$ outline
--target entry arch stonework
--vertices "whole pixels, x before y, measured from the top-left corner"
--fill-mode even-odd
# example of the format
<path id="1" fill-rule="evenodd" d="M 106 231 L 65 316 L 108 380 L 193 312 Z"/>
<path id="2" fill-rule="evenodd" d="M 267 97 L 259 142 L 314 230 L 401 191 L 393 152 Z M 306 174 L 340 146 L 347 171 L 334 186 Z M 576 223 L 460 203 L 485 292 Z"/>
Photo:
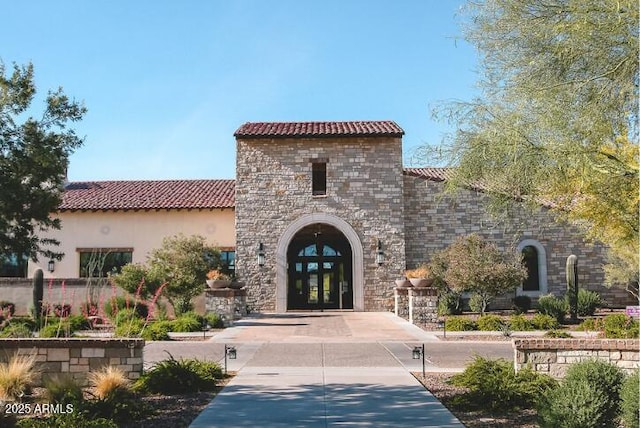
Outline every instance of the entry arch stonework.
<path id="1" fill-rule="evenodd" d="M 361 241 L 358 235 L 351 225 L 339 217 L 326 213 L 314 213 L 301 216 L 287 226 L 278 241 L 276 251 L 276 312 L 283 313 L 287 311 L 287 252 L 291 241 L 296 234 L 302 229 L 307 226 L 319 223 L 326 224 L 334 227 L 340 231 L 348 241 L 351 247 L 352 253 L 352 271 L 353 303 L 354 311 L 364 311 L 364 266 L 363 249 Z"/>

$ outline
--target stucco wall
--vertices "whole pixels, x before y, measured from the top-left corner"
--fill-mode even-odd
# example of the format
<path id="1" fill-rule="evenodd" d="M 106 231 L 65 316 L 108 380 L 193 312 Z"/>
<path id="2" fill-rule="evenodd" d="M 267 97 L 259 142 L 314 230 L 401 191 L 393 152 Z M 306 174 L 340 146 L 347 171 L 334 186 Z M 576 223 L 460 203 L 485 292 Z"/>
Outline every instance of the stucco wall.
<path id="1" fill-rule="evenodd" d="M 58 214 L 62 221 L 62 230 L 52 231 L 48 234 L 62 243 L 56 250 L 64 253 L 65 257 L 55 264 L 55 270 L 52 274 L 47 271 L 47 260 L 41 258 L 38 263 L 29 262 L 28 274 L 30 278 L 38 267 L 43 270 L 46 278 L 78 278 L 80 258 L 77 248 L 133 248 L 133 262 L 144 262 L 152 249 L 160 247 L 164 237 L 178 234 L 203 236 L 212 244 L 223 247 L 235 247 L 235 221 L 233 208 L 211 210 L 106 211 L 64 212 Z"/>
<path id="2" fill-rule="evenodd" d="M 630 294 L 619 288 L 607 288 L 603 286 L 604 274 L 602 266 L 605 261 L 605 249 L 602 245 L 587 243 L 575 227 L 555 221 L 553 215 L 547 210 L 543 208 L 533 212 L 521 206 L 515 206 L 508 219 L 497 223 L 486 210 L 487 194 L 470 190 L 462 190 L 454 196 L 443 194 L 444 183 L 432 181 L 417 177 L 404 175 L 406 250 L 407 265 L 413 267 L 430 260 L 433 254 L 451 244 L 457 237 L 473 233 L 477 233 L 492 241 L 502 250 L 514 248 L 523 240 L 530 239 L 536 240 L 543 246 L 546 253 L 546 263 L 548 292 L 561 296 L 566 292 L 565 266 L 567 257 L 572 254 L 578 255 L 579 264 L 579 287 L 596 291 L 612 305 L 617 306 L 628 304 L 634 304 Z"/>
<path id="3" fill-rule="evenodd" d="M 404 269 L 404 234 L 402 182 L 401 139 L 388 137 L 351 138 L 237 139 L 236 221 L 236 272 L 247 285 L 248 303 L 254 310 L 271 311 L 276 310 L 277 264 L 286 264 L 286 260 L 277 260 L 278 241 L 289 225 L 306 215 L 320 213 L 332 215 L 345 221 L 355 232 L 360 242 L 363 260 L 364 306 L 355 310 L 393 310 L 393 282 Z M 312 196 L 311 158 L 327 158 L 327 195 L 322 197 Z M 381 268 L 375 262 L 376 245 L 380 238 L 387 259 Z M 266 264 L 261 268 L 257 265 L 256 248 L 261 241 L 264 245 Z"/>

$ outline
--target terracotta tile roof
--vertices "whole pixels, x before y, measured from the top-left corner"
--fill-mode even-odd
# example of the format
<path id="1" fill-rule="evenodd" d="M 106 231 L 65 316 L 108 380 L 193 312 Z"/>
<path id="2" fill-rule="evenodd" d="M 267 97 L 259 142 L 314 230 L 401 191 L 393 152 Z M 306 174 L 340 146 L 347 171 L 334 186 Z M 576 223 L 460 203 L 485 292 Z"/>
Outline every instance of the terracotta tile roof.
<path id="1" fill-rule="evenodd" d="M 159 209 L 194 209 L 233 208 L 235 204 L 235 180 L 161 180 L 159 181 L 116 181 L 72 182 L 67 186 L 63 195 L 63 201 L 59 208 L 62 211 L 89 210 L 136 210 Z"/>
<path id="2" fill-rule="evenodd" d="M 403 171 L 405 175 L 409 175 L 434 181 L 445 181 L 450 178 L 452 172 L 451 168 L 441 167 L 425 167 L 423 168 L 404 168 Z"/>
<path id="3" fill-rule="evenodd" d="M 277 138 L 300 137 L 337 137 L 380 136 L 390 136 L 399 137 L 403 135 L 404 131 L 394 121 L 351 121 L 333 122 L 248 122 L 240 126 L 234 134 L 235 137 L 244 138 Z"/>

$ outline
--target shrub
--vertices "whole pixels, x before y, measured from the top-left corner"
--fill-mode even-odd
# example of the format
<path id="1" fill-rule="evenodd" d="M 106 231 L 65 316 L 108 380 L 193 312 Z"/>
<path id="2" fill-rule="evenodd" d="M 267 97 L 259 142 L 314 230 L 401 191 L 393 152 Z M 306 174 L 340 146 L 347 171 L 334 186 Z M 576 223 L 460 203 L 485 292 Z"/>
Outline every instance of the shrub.
<path id="1" fill-rule="evenodd" d="M 468 318 L 464 317 L 451 316 L 446 319 L 446 331 L 472 331 L 477 329 L 476 322 Z"/>
<path id="2" fill-rule="evenodd" d="M 472 312 L 477 312 L 483 314 L 488 309 L 489 305 L 489 299 L 486 298 L 479 294 L 474 293 L 470 298 L 468 303 L 469 307 Z"/>
<path id="3" fill-rule="evenodd" d="M 540 297 L 538 301 L 538 311 L 543 314 L 551 316 L 557 320 L 560 325 L 563 321 L 568 309 L 567 303 L 564 299 L 560 299 L 556 297 L 551 294 Z"/>
<path id="4" fill-rule="evenodd" d="M 611 364 L 598 360 L 590 360 L 577 363 L 570 366 L 562 383 L 558 388 L 545 394 L 538 407 L 542 427 L 579 427 L 590 428 L 615 426 L 615 421 L 619 408 L 619 393 L 624 376 L 619 368 Z"/>
<path id="5" fill-rule="evenodd" d="M 639 338 L 639 324 L 637 320 L 624 314 L 612 314 L 605 317 L 603 323 L 604 333 L 606 338 Z"/>
<path id="6" fill-rule="evenodd" d="M 72 335 L 73 331 L 71 330 L 71 326 L 69 322 L 65 320 L 57 320 L 54 322 L 46 325 L 40 329 L 39 333 L 39 337 L 45 338 L 68 337 Z"/>
<path id="7" fill-rule="evenodd" d="M 44 380 L 44 386 L 46 390 L 45 394 L 48 401 L 55 404 L 79 404 L 83 399 L 83 394 L 81 386 L 69 375 L 55 375 Z"/>
<path id="8" fill-rule="evenodd" d="M 534 329 L 532 324 L 524 315 L 518 314 L 520 315 L 512 315 L 509 319 L 509 328 L 513 331 L 529 331 Z"/>
<path id="9" fill-rule="evenodd" d="M 171 331 L 172 322 L 168 321 L 157 321 L 149 324 L 141 333 L 141 337 L 149 341 L 162 341 L 171 340 L 168 333 Z"/>
<path id="10" fill-rule="evenodd" d="M 527 312 L 531 309 L 531 297 L 524 295 L 520 295 L 513 298 L 512 303 L 513 301 L 513 308 L 516 314 L 523 314 Z"/>
<path id="11" fill-rule="evenodd" d="M 550 330 L 545 333 L 544 337 L 553 338 L 572 338 L 571 334 L 568 333 L 562 330 Z"/>
<path id="12" fill-rule="evenodd" d="M 89 371 L 87 378 L 92 389 L 93 394 L 100 399 L 104 399 L 108 397 L 130 389 L 130 381 L 122 370 L 113 366 L 106 366 L 99 370 L 90 372 Z"/>
<path id="13" fill-rule="evenodd" d="M 0 332 L 0 337 L 5 338 L 25 338 L 32 337 L 32 330 L 25 323 L 17 322 L 11 322 L 3 328 Z"/>
<path id="14" fill-rule="evenodd" d="M 450 381 L 453 385 L 469 388 L 469 393 L 464 394 L 460 404 L 468 405 L 477 408 L 488 408 L 494 411 L 507 411 L 515 408 L 528 406 L 548 390 L 556 386 L 556 382 L 551 377 L 536 373 L 529 369 L 524 369 L 516 374 L 512 363 L 503 359 L 491 360 L 479 356 L 461 373 L 453 376 Z"/>
<path id="15" fill-rule="evenodd" d="M 29 392 L 36 376 L 35 361 L 35 356 L 14 355 L 7 363 L 0 364 L 0 399 L 9 400 L 14 400 Z"/>
<path id="16" fill-rule="evenodd" d="M 538 313 L 533 316 L 531 320 L 532 327 L 537 330 L 551 330 L 559 328 L 560 323 L 554 316 L 548 315 Z"/>
<path id="17" fill-rule="evenodd" d="M 70 304 L 54 304 L 53 307 L 53 312 L 55 316 L 60 318 L 64 318 L 68 317 L 71 313 L 72 308 Z"/>
<path id="18" fill-rule="evenodd" d="M 177 332 L 194 332 L 201 331 L 203 326 L 205 322 L 205 318 L 193 312 L 187 312 L 182 315 L 176 319 L 171 322 L 171 327 L 172 331 Z"/>
<path id="19" fill-rule="evenodd" d="M 144 373 L 136 383 L 135 388 L 138 390 L 162 394 L 179 394 L 190 392 L 211 390 L 215 388 L 217 380 L 222 378 L 222 371 L 219 365 L 215 362 L 203 361 L 195 359 L 184 359 L 176 360 L 169 354 L 170 358 L 162 361 L 157 364 L 149 371 Z"/>
<path id="20" fill-rule="evenodd" d="M 122 309 L 117 313 L 113 319 L 114 326 L 119 326 L 123 324 L 131 322 L 133 320 L 142 319 L 137 312 L 132 309 Z"/>
<path id="21" fill-rule="evenodd" d="M 479 317 L 477 321 L 477 326 L 478 330 L 485 331 L 502 331 L 505 326 L 505 321 L 501 317 L 494 315 L 484 315 Z"/>
<path id="22" fill-rule="evenodd" d="M 593 316 L 597 308 L 602 306 L 602 300 L 599 294 L 595 292 L 583 289 L 579 289 L 577 298 L 578 302 L 577 301 L 578 307 L 577 306 L 579 316 Z"/>
<path id="23" fill-rule="evenodd" d="M 6 318 L 8 318 L 12 317 L 15 313 L 15 304 L 11 302 L 7 301 L 0 301 L 0 315 L 2 315 Z"/>
<path id="24" fill-rule="evenodd" d="M 604 331 L 604 324 L 602 319 L 598 318 L 586 318 L 577 328 L 577 330 L 584 331 Z"/>
<path id="25" fill-rule="evenodd" d="M 224 323 L 222 317 L 216 313 L 209 313 L 205 315 L 205 319 L 211 328 L 222 328 L 224 327 Z"/>
<path id="26" fill-rule="evenodd" d="M 144 320 L 135 317 L 128 320 L 130 321 L 123 322 L 115 328 L 114 335 L 117 337 L 140 337 L 143 332 L 144 332 L 146 324 Z"/>
<path id="27" fill-rule="evenodd" d="M 147 319 L 148 313 L 148 306 L 140 301 L 136 302 L 135 299 L 121 296 L 113 296 L 105 301 L 103 308 L 106 315 L 113 320 L 116 315 L 123 310 L 135 310 L 138 317 Z"/>
<path id="28" fill-rule="evenodd" d="M 90 329 L 90 324 L 87 318 L 82 315 L 70 315 L 67 319 L 68 322 L 72 331 L 85 330 Z"/>
<path id="29" fill-rule="evenodd" d="M 620 393 L 621 403 L 620 403 L 622 418 L 626 428 L 634 428 L 640 426 L 639 416 L 640 408 L 639 398 L 640 394 L 640 373 L 637 369 L 634 373 L 626 378 L 621 388 Z"/>
<path id="30" fill-rule="evenodd" d="M 447 315 L 457 315 L 462 313 L 462 303 L 461 299 L 460 294 L 451 292 L 442 293 L 439 297 L 438 306 L 438 315 L 442 316 Z"/>
<path id="31" fill-rule="evenodd" d="M 104 418 L 95 418 L 91 416 L 87 416 L 83 413 L 79 412 L 74 408 L 74 411 L 70 413 L 65 413 L 53 414 L 46 418 L 41 419 L 31 418 L 25 418 L 19 421 L 16 426 L 19 428 L 49 428 L 53 427 L 60 428 L 118 428 L 118 424 L 111 420 Z"/>

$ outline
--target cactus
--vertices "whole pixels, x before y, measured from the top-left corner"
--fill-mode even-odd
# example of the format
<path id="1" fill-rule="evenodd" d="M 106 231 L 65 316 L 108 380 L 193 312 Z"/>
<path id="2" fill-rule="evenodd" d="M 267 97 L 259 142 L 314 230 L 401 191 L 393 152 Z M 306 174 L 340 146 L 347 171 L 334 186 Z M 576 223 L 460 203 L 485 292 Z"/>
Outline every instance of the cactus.
<path id="1" fill-rule="evenodd" d="M 577 269 L 578 257 L 572 254 L 567 258 L 566 265 L 567 296 L 571 318 L 572 321 L 577 321 L 578 311 L 578 267 Z"/>
<path id="2" fill-rule="evenodd" d="M 44 285 L 43 273 L 42 269 L 38 269 L 34 272 L 33 279 L 33 303 L 34 311 L 33 315 L 36 322 L 39 326 L 41 320 L 42 310 L 43 293 Z"/>

